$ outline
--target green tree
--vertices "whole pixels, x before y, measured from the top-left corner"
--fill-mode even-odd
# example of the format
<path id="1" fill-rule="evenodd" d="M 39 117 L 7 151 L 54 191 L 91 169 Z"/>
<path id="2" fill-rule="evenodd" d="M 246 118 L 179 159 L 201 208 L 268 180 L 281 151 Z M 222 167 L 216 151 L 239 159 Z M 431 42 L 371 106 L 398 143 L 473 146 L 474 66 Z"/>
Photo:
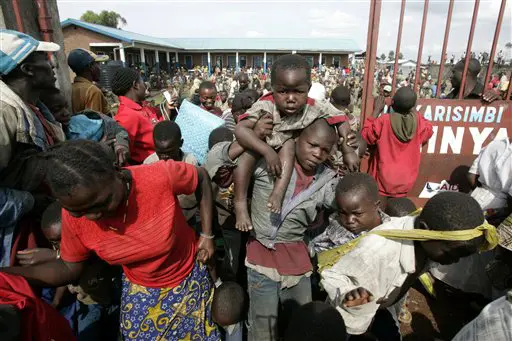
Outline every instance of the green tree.
<path id="1" fill-rule="evenodd" d="M 402 52 L 399 52 L 399 59 L 403 59 L 404 57 Z"/>
<path id="2" fill-rule="evenodd" d="M 114 11 L 110 11 L 104 10 L 99 13 L 96 13 L 90 10 L 84 13 L 81 17 L 80 20 L 91 23 L 96 24 L 107 26 L 115 28 L 120 28 L 120 26 L 127 24 L 127 20 L 118 13 Z"/>
<path id="3" fill-rule="evenodd" d="M 395 58 L 395 52 L 392 50 L 390 50 L 388 54 L 388 57 L 389 61 L 393 61 Z"/>
<path id="4" fill-rule="evenodd" d="M 386 56 L 383 52 L 380 57 L 381 60 L 384 61 L 386 60 Z"/>
<path id="5" fill-rule="evenodd" d="M 505 47 L 508 49 L 512 49 L 512 42 L 507 42 L 509 43 L 506 43 Z"/>

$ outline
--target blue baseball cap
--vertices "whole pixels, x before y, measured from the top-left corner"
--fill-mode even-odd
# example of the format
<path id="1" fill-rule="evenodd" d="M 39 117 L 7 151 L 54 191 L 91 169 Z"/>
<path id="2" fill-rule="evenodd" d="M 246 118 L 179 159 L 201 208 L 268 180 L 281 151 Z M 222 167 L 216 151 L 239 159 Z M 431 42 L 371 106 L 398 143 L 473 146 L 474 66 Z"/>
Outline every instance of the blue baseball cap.
<path id="1" fill-rule="evenodd" d="M 69 66 L 73 71 L 73 72 L 77 73 L 82 71 L 95 62 L 104 62 L 109 60 L 109 57 L 106 55 L 97 55 L 91 51 L 81 48 L 73 50 L 69 53 L 67 61 Z"/>
<path id="2" fill-rule="evenodd" d="M 55 52 L 60 50 L 60 46 L 52 42 L 39 41 L 28 35 L 17 31 L 2 29 L 0 29 L 0 75 L 6 75 L 9 73 L 25 60 L 32 52 L 40 51 L 41 52 Z"/>

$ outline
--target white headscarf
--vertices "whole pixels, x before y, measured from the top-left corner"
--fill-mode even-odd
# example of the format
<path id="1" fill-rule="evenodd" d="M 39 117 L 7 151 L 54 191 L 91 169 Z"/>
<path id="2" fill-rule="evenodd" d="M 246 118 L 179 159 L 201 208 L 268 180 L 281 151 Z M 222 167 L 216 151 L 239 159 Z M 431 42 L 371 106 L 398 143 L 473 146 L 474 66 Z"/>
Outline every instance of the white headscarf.
<path id="1" fill-rule="evenodd" d="M 321 84 L 316 82 L 313 82 L 309 92 L 308 97 L 312 98 L 318 101 L 325 101 L 326 99 L 326 91 L 325 87 Z"/>

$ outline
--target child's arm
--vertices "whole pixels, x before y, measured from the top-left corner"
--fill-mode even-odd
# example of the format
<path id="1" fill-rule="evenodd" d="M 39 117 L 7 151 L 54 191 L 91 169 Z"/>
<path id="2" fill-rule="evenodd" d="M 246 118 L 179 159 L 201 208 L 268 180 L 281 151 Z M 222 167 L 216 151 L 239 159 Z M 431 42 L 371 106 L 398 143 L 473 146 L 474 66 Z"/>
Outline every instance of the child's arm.
<path id="1" fill-rule="evenodd" d="M 375 145 L 379 141 L 381 133 L 382 127 L 382 118 L 369 117 L 365 120 L 363 128 L 361 131 L 362 138 L 366 141 L 368 145 Z"/>
<path id="2" fill-rule="evenodd" d="M 128 134 L 129 138 L 129 150 L 133 152 L 134 148 L 135 140 L 139 130 L 139 119 L 136 117 L 132 117 L 125 115 L 117 115 L 116 114 L 115 119 L 119 124 L 121 127 L 125 129 Z"/>
<path id="3" fill-rule="evenodd" d="M 272 131 L 272 118 L 270 114 L 266 114 L 259 119 L 259 120 L 255 122 L 253 129 L 254 132 L 259 139 L 264 140 L 266 137 L 271 135 Z M 231 160 L 234 160 L 241 156 L 241 154 L 245 151 L 243 147 L 235 140 L 229 147 L 228 155 Z"/>
<path id="4" fill-rule="evenodd" d="M 104 131 L 107 132 L 107 126 L 109 131 L 114 134 L 115 139 L 114 144 L 114 150 L 116 155 L 118 166 L 124 166 L 128 162 L 130 155 L 130 140 L 128 132 L 116 121 L 112 118 L 103 114 L 99 114 L 104 122 L 105 127 Z M 111 136 L 106 137 L 110 138 Z"/>
<path id="5" fill-rule="evenodd" d="M 350 125 L 346 122 L 345 122 L 338 126 L 338 132 L 342 140 L 340 147 L 340 150 L 343 156 L 343 162 L 351 172 L 359 171 L 359 164 L 360 160 L 358 155 L 355 152 L 353 148 L 349 146 L 348 142 L 349 138 L 349 134 L 351 133 Z"/>
<path id="6" fill-rule="evenodd" d="M 318 105 L 320 112 L 319 118 L 325 118 L 329 124 L 336 126 L 340 140 L 339 146 L 342 154 L 344 163 L 350 171 L 357 171 L 359 168 L 359 158 L 351 146 L 354 142 L 357 143 L 355 136 L 352 132 L 350 124 L 346 119 L 346 115 L 339 115 L 339 110 L 333 110 L 334 106 L 328 106 Z"/>
<path id="7" fill-rule="evenodd" d="M 376 98 L 374 104 L 374 110 L 372 114 L 372 115 L 374 118 L 378 118 L 383 111 L 385 107 L 386 103 L 386 100 L 384 96 L 380 96 Z"/>
<path id="8" fill-rule="evenodd" d="M 249 213 L 247 194 L 254 170 L 258 157 L 253 151 L 245 151 L 240 157 L 238 161 L 238 166 L 233 170 L 234 194 L 235 195 L 234 206 L 236 219 L 235 228 L 243 232 L 248 231 L 252 229 L 252 225 Z"/>
<path id="9" fill-rule="evenodd" d="M 235 135 L 238 142 L 243 148 L 257 153 L 265 158 L 269 170 L 272 175 L 277 176 L 281 175 L 281 162 L 276 152 L 264 141 L 259 138 L 253 129 L 256 123 L 249 120 L 242 120 L 235 128 Z"/>
<path id="10" fill-rule="evenodd" d="M 243 147 L 236 141 L 234 141 L 230 146 L 228 150 L 228 155 L 231 160 L 234 160 L 240 157 L 243 153 L 245 151 Z"/>
<path id="11" fill-rule="evenodd" d="M 433 133 L 433 127 L 431 123 L 423 117 L 420 113 L 416 113 L 416 115 L 419 115 L 420 127 L 421 129 L 419 133 L 420 133 L 420 138 L 422 146 L 423 145 L 427 144 L 430 138 L 432 137 Z"/>

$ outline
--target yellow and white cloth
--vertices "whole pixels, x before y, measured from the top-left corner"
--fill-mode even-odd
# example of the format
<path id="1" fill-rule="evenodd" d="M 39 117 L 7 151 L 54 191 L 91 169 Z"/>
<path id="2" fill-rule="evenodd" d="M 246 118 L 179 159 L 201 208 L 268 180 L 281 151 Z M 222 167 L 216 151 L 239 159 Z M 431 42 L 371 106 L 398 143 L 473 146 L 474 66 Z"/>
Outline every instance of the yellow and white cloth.
<path id="1" fill-rule="evenodd" d="M 499 241 L 494 227 L 486 224 L 476 229 L 471 230 L 450 232 L 414 230 L 415 215 L 399 218 L 393 218 L 388 222 L 381 225 L 365 235 L 340 247 L 327 251 L 325 255 L 319 254 L 319 266 L 322 278 L 321 283 L 328 294 L 330 300 L 343 317 L 349 334 L 354 335 L 359 335 L 366 332 L 377 310 L 381 305 L 385 306 L 396 301 L 399 296 L 401 288 L 408 276 L 416 272 L 414 240 L 469 240 L 482 235 L 486 236 L 487 243 L 482 249 L 489 249 L 495 247 Z M 364 287 L 375 297 L 380 299 L 378 304 L 375 300 L 363 305 L 349 308 L 342 306 L 346 293 L 359 287 Z"/>

